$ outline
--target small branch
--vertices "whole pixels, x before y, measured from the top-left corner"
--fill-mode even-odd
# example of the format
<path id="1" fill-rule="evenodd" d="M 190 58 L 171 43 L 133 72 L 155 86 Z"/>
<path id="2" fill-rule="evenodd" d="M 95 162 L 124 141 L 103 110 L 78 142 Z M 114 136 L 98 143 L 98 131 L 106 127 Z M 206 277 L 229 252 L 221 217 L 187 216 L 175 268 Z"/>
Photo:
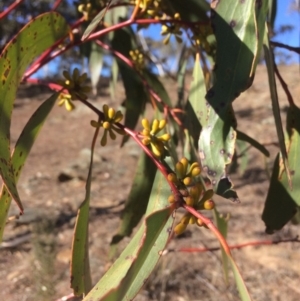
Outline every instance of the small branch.
<path id="1" fill-rule="evenodd" d="M 61 4 L 62 0 L 56 0 L 54 4 L 53 3 L 52 11 L 55 11 L 60 4 Z"/>
<path id="2" fill-rule="evenodd" d="M 143 84 L 150 94 L 157 102 L 162 104 L 164 106 L 164 110 L 165 112 L 169 112 L 170 114 L 179 125 L 182 126 L 181 122 L 176 115 L 176 111 L 175 111 L 166 105 L 159 96 L 152 88 L 148 83 L 144 76 L 140 73 L 137 71 L 139 75 Z M 125 56 L 119 52 L 113 49 L 108 45 L 99 40 L 96 40 L 96 43 L 101 47 L 109 51 L 114 55 L 121 60 L 127 65 L 133 69 L 135 69 L 133 64 L 131 60 L 130 60 Z"/>
<path id="3" fill-rule="evenodd" d="M 300 243 L 298 236 L 295 236 L 297 237 L 287 239 L 277 240 L 254 241 L 241 244 L 231 245 L 229 247 L 230 250 L 237 249 L 241 249 L 245 247 L 252 246 L 272 245 L 274 245 L 284 243 L 295 242 Z M 192 253 L 194 252 L 199 253 L 216 251 L 220 250 L 220 247 L 215 247 L 211 248 L 187 248 L 171 249 L 167 251 L 172 252 L 183 252 Z"/>
<path id="4" fill-rule="evenodd" d="M 182 205 L 183 209 L 184 208 L 194 216 L 202 221 L 215 235 L 219 241 L 227 255 L 231 257 L 232 257 L 231 254 L 230 249 L 224 237 L 223 236 L 214 224 L 213 224 L 211 220 L 203 215 L 192 207 L 189 206 L 184 203 Z"/>
<path id="5" fill-rule="evenodd" d="M 270 40 L 270 44 L 273 46 L 282 48 L 286 49 L 290 51 L 297 52 L 295 53 L 300 54 L 300 47 L 295 47 L 284 44 L 279 42 L 271 41 Z"/>
<path id="6" fill-rule="evenodd" d="M 130 18 L 131 21 L 134 21 L 137 15 L 139 10 L 140 2 L 142 0 L 137 0 L 135 7 L 132 14 Z"/>
<path id="7" fill-rule="evenodd" d="M 282 77 L 279 71 L 275 62 L 274 63 L 274 69 L 275 73 L 279 80 L 281 84 L 283 89 L 285 92 L 287 96 L 288 101 L 290 105 L 291 106 L 295 106 L 295 105 L 292 95 L 289 90 L 288 87 L 288 86 Z"/>
<path id="8" fill-rule="evenodd" d="M 19 5 L 25 0 L 17 0 L 9 6 L 6 10 L 0 13 L 0 21 L 3 17 L 4 18 Z"/>

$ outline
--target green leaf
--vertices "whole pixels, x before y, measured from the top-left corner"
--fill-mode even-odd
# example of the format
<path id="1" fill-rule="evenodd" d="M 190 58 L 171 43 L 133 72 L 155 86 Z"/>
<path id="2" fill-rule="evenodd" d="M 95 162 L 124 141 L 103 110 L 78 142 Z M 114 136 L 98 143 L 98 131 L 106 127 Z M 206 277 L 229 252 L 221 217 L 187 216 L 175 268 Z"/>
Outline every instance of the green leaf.
<path id="1" fill-rule="evenodd" d="M 213 213 L 215 223 L 218 229 L 224 238 L 226 239 L 227 235 L 228 225 L 228 218 L 224 218 L 217 210 L 218 209 L 214 208 Z M 220 244 L 222 255 L 222 261 L 224 277 L 226 284 L 228 284 L 228 258 L 221 244 Z"/>
<path id="2" fill-rule="evenodd" d="M 161 173 L 157 172 L 153 186 L 145 218 L 141 226 L 128 245 L 119 257 L 107 272 L 86 297 L 83 301 L 92 301 L 109 300 L 113 301 L 132 300 L 143 285 L 159 259 L 170 237 L 171 229 L 173 223 L 172 210 L 170 206 L 169 208 L 167 199 L 170 193 L 169 185 Z"/>
<path id="3" fill-rule="evenodd" d="M 287 151 L 285 144 L 285 140 L 284 135 L 281 118 L 280 111 L 279 103 L 278 99 L 276 82 L 275 77 L 274 64 L 274 60 L 272 51 L 269 45 L 269 39 L 267 30 L 265 34 L 264 47 L 265 58 L 268 74 L 269 85 L 272 103 L 273 114 L 274 116 L 277 134 L 279 141 L 280 149 L 283 160 L 285 170 L 289 183 L 291 189 L 292 189 L 292 185 L 290 172 L 289 167 Z"/>
<path id="4" fill-rule="evenodd" d="M 16 143 L 15 148 L 13 152 L 11 161 L 15 176 L 15 181 L 17 182 L 19 178 L 25 162 L 28 156 L 32 146 L 42 127 L 48 115 L 53 107 L 55 103 L 59 93 L 55 93 L 43 103 L 40 106 L 31 117 L 25 126 L 21 134 Z M 5 185 L 2 185 L 0 197 L 0 242 L 2 241 L 3 233 L 7 218 L 8 211 L 11 203 L 11 197 Z"/>
<path id="5" fill-rule="evenodd" d="M 91 77 L 91 82 L 94 96 L 95 95 L 97 94 L 97 85 L 99 81 L 100 76 L 103 65 L 103 49 L 98 46 L 95 42 L 92 42 L 91 47 L 91 51 L 89 57 L 89 66 Z"/>
<path id="6" fill-rule="evenodd" d="M 206 125 L 207 120 L 209 112 L 206 103 L 205 96 L 207 91 L 206 90 L 205 81 L 203 71 L 200 64 L 200 58 L 198 53 L 195 59 L 195 63 L 193 73 L 193 78 L 192 82 L 190 86 L 189 95 L 188 101 L 186 107 L 186 123 L 190 133 L 194 140 L 194 141 L 198 141 L 200 133 L 202 127 Z"/>
<path id="7" fill-rule="evenodd" d="M 251 145 L 258 150 L 267 157 L 271 156 L 270 155 L 269 151 L 261 144 L 256 140 L 244 133 L 240 131 L 236 130 L 237 136 L 237 140 L 248 142 Z"/>
<path id="8" fill-rule="evenodd" d="M 228 257 L 230 263 L 233 270 L 235 281 L 236 284 L 240 295 L 241 301 L 251 301 L 251 298 L 248 291 L 245 283 L 243 279 L 235 262 L 231 256 Z"/>
<path id="9" fill-rule="evenodd" d="M 216 59 L 213 80 L 213 85 L 206 95 L 207 105 L 209 109 L 208 119 L 200 134 L 199 145 L 200 158 L 203 167 L 211 181 L 216 191 L 220 180 L 226 176 L 225 166 L 230 163 L 234 154 L 236 135 L 235 129 L 236 123 L 232 107 L 232 102 L 240 93 L 244 91 L 251 85 L 256 64 L 256 59 L 260 51 L 259 46 L 261 42 L 260 21 L 262 18 L 260 11 L 264 7 L 257 7 L 257 11 L 255 15 L 255 0 L 247 1 L 241 1 L 230 0 L 226 1 L 215 1 L 212 5 L 214 9 L 211 12 L 212 24 L 216 38 L 217 44 Z"/>
<path id="10" fill-rule="evenodd" d="M 114 100 L 115 98 L 115 92 L 118 80 L 118 76 L 119 72 L 118 64 L 116 58 L 113 57 L 112 60 L 113 60 L 111 70 L 111 76 L 109 85 L 111 98 Z"/>
<path id="11" fill-rule="evenodd" d="M 122 221 L 118 232 L 113 238 L 111 243 L 112 247 L 112 251 L 114 251 L 113 248 L 126 236 L 130 236 L 134 227 L 138 224 L 146 210 L 150 195 L 154 179 L 156 172 L 156 167 L 151 158 L 143 152 L 139 159 L 138 164 L 132 186 L 121 217 Z"/>
<path id="12" fill-rule="evenodd" d="M 50 47 L 59 39 L 67 35 L 70 29 L 64 18 L 55 12 L 50 12 L 39 16 L 28 23 L 5 47 L 0 57 L 0 93 L 1 97 L 0 102 L 0 172 L 3 180 L 9 192 L 18 205 L 22 213 L 23 208 L 16 186 L 10 155 L 10 132 L 11 114 L 13 109 L 13 105 L 18 86 L 27 67 L 37 56 Z"/>
<path id="13" fill-rule="evenodd" d="M 110 6 L 116 3 L 119 0 L 109 0 L 106 7 L 97 14 L 86 29 L 83 35 L 81 40 L 83 41 L 89 37 L 89 36 L 96 28 L 102 20 Z"/>
<path id="14" fill-rule="evenodd" d="M 282 169 L 282 164 L 280 164 L 280 158 L 279 153 L 275 160 L 269 188 L 262 216 L 262 220 L 263 220 L 266 226 L 266 232 L 271 235 L 274 231 L 279 230 L 293 217 L 296 212 L 297 205 L 296 207 L 295 199 L 299 199 L 300 192 L 299 183 L 290 190 L 286 174 Z M 299 151 L 298 155 L 299 157 L 300 149 L 297 150 Z"/>
<path id="15" fill-rule="evenodd" d="M 97 128 L 95 132 L 91 149 L 91 155 L 89 168 L 88 175 L 86 183 L 86 192 L 85 197 L 83 201 L 78 210 L 74 232 L 72 247 L 71 274 L 71 288 L 73 288 L 74 295 L 78 296 L 81 295 L 86 295 L 90 291 L 92 287 L 92 283 L 90 270 L 89 257 L 89 235 L 88 231 L 89 221 L 89 215 L 90 199 L 91 189 L 92 173 L 93 161 L 94 149 L 97 136 L 98 136 L 99 128 Z"/>
<path id="16" fill-rule="evenodd" d="M 274 167 L 262 217 L 262 218 L 265 223 L 267 233 L 271 233 L 282 228 L 293 217 L 297 210 L 297 207 L 300 206 L 300 173 L 298 172 L 300 164 L 300 109 L 294 105 L 289 108 L 287 116 L 287 130 L 289 134 L 288 149 L 288 159 L 291 172 L 292 189 L 290 189 L 288 179 L 281 159 L 278 154 L 274 163 Z"/>

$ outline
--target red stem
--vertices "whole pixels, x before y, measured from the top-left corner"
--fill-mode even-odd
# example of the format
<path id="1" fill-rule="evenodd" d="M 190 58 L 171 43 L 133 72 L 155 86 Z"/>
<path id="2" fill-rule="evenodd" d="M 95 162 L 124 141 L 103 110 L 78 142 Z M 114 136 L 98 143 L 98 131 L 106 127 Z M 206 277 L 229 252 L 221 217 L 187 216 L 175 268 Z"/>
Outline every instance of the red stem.
<path id="1" fill-rule="evenodd" d="M 56 0 L 54 4 L 53 3 L 52 11 L 55 11 L 60 4 L 61 4 L 62 0 Z"/>
<path id="2" fill-rule="evenodd" d="M 231 254 L 230 249 L 225 239 L 218 229 L 217 228 L 212 222 L 211 220 L 203 215 L 199 212 L 194 209 L 194 208 L 189 206 L 184 203 L 182 206 L 183 207 L 194 216 L 202 221 L 215 235 L 219 241 L 227 255 L 231 257 Z"/>
<path id="3" fill-rule="evenodd" d="M 239 249 L 250 246 L 272 245 L 276 244 L 292 242 L 296 242 L 300 243 L 300 241 L 297 236 L 294 238 L 279 240 L 274 240 L 276 241 L 271 240 L 257 241 L 243 243 L 229 246 L 230 250 L 237 249 Z M 200 253 L 204 252 L 208 252 L 220 250 L 220 247 L 216 247 L 212 248 L 182 248 L 171 250 L 169 251 L 184 252 L 190 253 L 195 252 Z"/>
<path id="4" fill-rule="evenodd" d="M 0 21 L 3 17 L 4 18 L 19 5 L 25 0 L 17 0 L 9 6 L 6 10 L 0 13 Z"/>

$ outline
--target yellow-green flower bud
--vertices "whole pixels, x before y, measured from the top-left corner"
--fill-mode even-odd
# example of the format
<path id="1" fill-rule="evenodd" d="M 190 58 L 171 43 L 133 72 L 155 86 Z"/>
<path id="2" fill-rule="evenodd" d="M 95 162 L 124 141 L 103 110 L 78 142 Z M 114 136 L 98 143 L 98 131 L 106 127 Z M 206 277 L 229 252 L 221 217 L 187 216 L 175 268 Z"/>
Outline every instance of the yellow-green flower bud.
<path id="1" fill-rule="evenodd" d="M 190 213 L 187 213 L 181 218 L 180 223 L 187 225 L 189 222 L 191 215 Z"/>
<path id="2" fill-rule="evenodd" d="M 196 224 L 200 227 L 204 226 L 204 222 L 200 219 L 197 219 L 196 222 Z"/>
<path id="3" fill-rule="evenodd" d="M 141 122 L 143 127 L 143 128 L 148 130 L 150 134 L 150 125 L 148 119 L 144 118 L 144 120 L 143 118 Z"/>
<path id="4" fill-rule="evenodd" d="M 192 207 L 194 205 L 194 201 L 193 197 L 189 196 L 185 198 L 185 201 L 187 205 Z"/>
<path id="5" fill-rule="evenodd" d="M 191 177 L 185 177 L 183 180 L 184 185 L 188 186 L 192 184 L 192 182 L 193 182 Z"/>
<path id="6" fill-rule="evenodd" d="M 191 171 L 191 175 L 194 177 L 198 176 L 199 174 L 200 176 L 201 171 L 200 167 L 194 167 Z"/>
<path id="7" fill-rule="evenodd" d="M 168 202 L 172 204 L 173 203 L 175 202 L 175 198 L 173 194 L 168 197 Z"/>
<path id="8" fill-rule="evenodd" d="M 149 145 L 151 140 L 149 137 L 144 137 L 146 138 L 143 138 L 141 142 L 145 145 Z"/>
<path id="9" fill-rule="evenodd" d="M 158 140 L 165 141 L 166 142 L 170 140 L 171 138 L 170 134 L 166 133 L 167 134 L 164 134 L 157 138 L 160 139 Z"/>
<path id="10" fill-rule="evenodd" d="M 121 111 L 117 111 L 115 115 L 114 122 L 116 123 L 120 122 L 123 118 L 123 115 Z"/>
<path id="11" fill-rule="evenodd" d="M 163 119 L 159 121 L 159 125 L 158 127 L 161 131 L 166 125 L 166 120 Z"/>
<path id="12" fill-rule="evenodd" d="M 206 200 L 203 205 L 204 209 L 208 210 L 212 210 L 215 206 L 215 204 L 213 200 Z"/>
<path id="13" fill-rule="evenodd" d="M 109 130 L 111 128 L 111 124 L 109 122 L 105 121 L 104 123 L 103 121 L 103 128 L 107 130 Z"/>
<path id="14" fill-rule="evenodd" d="M 183 179 L 185 175 L 185 170 L 184 166 L 181 162 L 177 162 L 175 166 L 176 173 L 179 179 Z"/>
<path id="15" fill-rule="evenodd" d="M 191 216 L 189 220 L 189 224 L 195 224 L 196 223 L 196 219 L 195 216 Z"/>
<path id="16" fill-rule="evenodd" d="M 108 111 L 108 115 L 109 119 L 111 119 L 112 120 L 115 116 L 115 110 L 113 108 L 109 108 Z"/>
<path id="17" fill-rule="evenodd" d="M 183 233 L 186 229 L 187 225 L 181 223 L 177 224 L 174 228 L 174 233 L 177 235 L 179 235 Z"/>
<path id="18" fill-rule="evenodd" d="M 188 163 L 189 163 L 187 159 L 187 158 L 183 157 L 180 161 L 183 165 L 186 172 L 187 171 Z"/>
<path id="19" fill-rule="evenodd" d="M 154 119 L 152 124 L 152 128 L 150 134 L 153 135 L 154 135 L 158 132 L 159 128 L 159 121 L 156 119 Z"/>
<path id="20" fill-rule="evenodd" d="M 169 173 L 167 177 L 168 181 L 172 182 L 173 183 L 177 184 L 178 182 L 177 176 L 173 173 Z"/>

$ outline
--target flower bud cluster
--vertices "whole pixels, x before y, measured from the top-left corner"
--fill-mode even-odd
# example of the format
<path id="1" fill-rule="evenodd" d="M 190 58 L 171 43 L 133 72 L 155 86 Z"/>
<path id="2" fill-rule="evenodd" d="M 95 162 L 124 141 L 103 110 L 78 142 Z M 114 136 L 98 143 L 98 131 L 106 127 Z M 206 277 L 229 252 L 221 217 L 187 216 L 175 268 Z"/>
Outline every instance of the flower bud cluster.
<path id="1" fill-rule="evenodd" d="M 71 95 L 70 94 L 62 93 L 64 92 L 60 93 L 58 99 L 59 97 L 58 105 L 61 106 L 65 105 L 65 107 L 67 111 L 71 111 L 75 109 L 75 105 L 73 103 L 71 99 Z"/>
<path id="2" fill-rule="evenodd" d="M 131 50 L 129 53 L 130 56 L 132 60 L 135 67 L 138 71 L 142 71 L 145 67 L 145 59 L 144 54 L 137 49 L 135 50 Z"/>
<path id="3" fill-rule="evenodd" d="M 166 124 L 166 120 L 160 120 L 154 119 L 151 128 L 148 119 L 144 118 L 142 121 L 143 131 L 141 132 L 142 138 L 142 143 L 145 145 L 150 145 L 153 153 L 155 157 L 159 158 L 163 156 L 165 153 L 165 143 L 169 141 L 171 137 L 170 134 L 166 133 L 159 136 L 156 135 L 165 128 Z"/>
<path id="4" fill-rule="evenodd" d="M 91 87 L 86 85 L 85 84 L 85 83 L 87 79 L 87 73 L 84 73 L 80 75 L 78 67 L 73 70 L 72 76 L 68 71 L 64 70 L 63 72 L 64 80 L 59 80 L 58 83 L 68 91 L 71 97 L 71 100 L 75 100 L 82 99 L 86 100 L 87 98 L 86 92 L 87 93 L 91 91 Z"/>
<path id="5" fill-rule="evenodd" d="M 214 208 L 214 203 L 212 199 L 213 194 L 213 190 L 204 191 L 203 187 L 201 182 L 197 182 L 197 178 L 200 174 L 201 170 L 198 162 L 194 162 L 189 167 L 189 163 L 186 158 L 182 158 L 175 166 L 175 173 L 170 173 L 168 176 L 168 180 L 176 185 L 178 189 L 185 189 L 185 193 L 183 196 L 185 202 L 188 206 L 192 207 L 196 210 L 210 210 Z M 177 235 L 182 234 L 189 224 L 195 224 L 199 226 L 204 226 L 203 222 L 195 217 L 190 213 L 186 213 L 181 219 L 179 223 L 175 226 L 174 231 Z M 171 203 L 175 203 L 175 198 L 173 193 L 167 200 Z"/>
<path id="6" fill-rule="evenodd" d="M 115 125 L 115 124 L 120 122 L 123 118 L 123 115 L 120 110 L 116 112 L 113 108 L 109 108 L 108 105 L 104 104 L 103 107 L 104 119 L 99 122 L 98 122 L 94 120 L 91 121 L 91 125 L 96 128 L 103 127 L 104 129 L 104 133 L 101 140 L 101 145 L 104 146 L 107 144 L 107 135 L 108 133 L 110 137 L 112 140 L 116 140 L 116 136 L 115 132 L 118 134 L 123 135 L 125 134 L 124 130 L 121 129 Z"/>
<path id="7" fill-rule="evenodd" d="M 162 25 L 161 34 L 162 35 L 166 36 L 163 42 L 165 45 L 169 43 L 170 38 L 173 34 L 175 37 L 177 42 L 181 44 L 182 40 L 181 34 L 182 36 L 181 24 L 175 23 L 167 23 Z M 178 12 L 174 15 L 174 19 L 179 20 L 180 20 L 180 16 Z"/>

